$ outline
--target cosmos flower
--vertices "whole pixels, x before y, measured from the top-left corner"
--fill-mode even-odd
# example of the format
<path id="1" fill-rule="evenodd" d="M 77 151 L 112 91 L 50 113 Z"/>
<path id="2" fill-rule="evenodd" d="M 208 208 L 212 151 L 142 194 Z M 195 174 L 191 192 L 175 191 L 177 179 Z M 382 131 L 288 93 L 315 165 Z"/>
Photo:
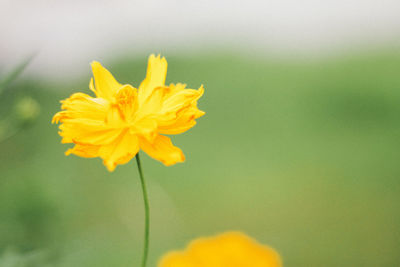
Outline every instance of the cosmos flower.
<path id="1" fill-rule="evenodd" d="M 228 232 L 217 236 L 209 238 L 202 238 L 192 241 L 189 245 L 186 250 L 177 252 L 170 252 L 163 257 L 159 263 L 158 267 L 281 267 L 282 265 L 279 254 L 269 247 L 262 245 L 240 232 Z"/>
<path id="2" fill-rule="evenodd" d="M 137 89 L 127 83 L 123 85 L 117 82 L 110 72 L 97 62 L 91 63 L 94 79 L 90 80 L 89 89 L 94 92 L 95 97 L 82 93 L 75 93 L 65 100 L 61 101 L 63 110 L 53 116 L 53 123 L 61 123 L 59 133 L 62 138 L 62 143 L 73 143 L 74 147 L 66 151 L 66 155 L 73 154 L 87 158 L 100 157 L 109 171 L 113 171 L 118 164 L 128 163 L 141 149 L 153 158 L 160 161 L 168 166 L 186 160 L 180 148 L 173 145 L 170 138 L 164 135 L 171 135 L 183 133 L 197 124 L 195 120 L 205 114 L 197 108 L 197 101 L 202 95 L 204 90 L 202 86 L 197 90 L 186 89 L 186 85 L 181 83 L 165 85 L 167 69 L 167 60 L 163 57 L 151 55 L 148 61 L 148 67 L 146 77 Z"/>

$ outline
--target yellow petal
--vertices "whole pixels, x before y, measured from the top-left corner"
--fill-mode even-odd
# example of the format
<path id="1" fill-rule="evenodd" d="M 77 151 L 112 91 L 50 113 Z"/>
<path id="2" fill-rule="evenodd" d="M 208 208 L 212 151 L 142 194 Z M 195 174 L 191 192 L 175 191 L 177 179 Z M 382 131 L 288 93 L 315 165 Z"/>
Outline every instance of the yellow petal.
<path id="1" fill-rule="evenodd" d="M 166 97 L 169 93 L 169 88 L 167 87 L 158 87 L 153 90 L 152 91 L 150 95 L 141 103 L 140 108 L 138 111 L 137 117 L 140 118 L 150 116 L 150 115 L 157 116 L 160 112 L 163 106 L 163 103 Z"/>
<path id="2" fill-rule="evenodd" d="M 122 85 L 118 83 L 109 71 L 102 66 L 99 62 L 95 61 L 91 63 L 95 84 L 95 92 L 97 96 L 98 97 L 106 99 L 112 102 L 114 101 L 114 97 L 118 90 L 119 89 L 120 89 Z M 92 85 L 88 86 L 93 90 L 93 86 Z"/>
<path id="3" fill-rule="evenodd" d="M 111 128 L 107 126 L 104 122 L 92 120 L 84 119 L 65 119 L 59 128 L 60 130 L 59 134 L 63 137 L 62 143 L 69 143 L 71 142 L 80 144 L 101 145 L 106 145 L 113 142 L 121 133 L 122 129 L 118 128 Z"/>
<path id="4" fill-rule="evenodd" d="M 158 126 L 155 119 L 151 116 L 147 116 L 149 117 L 140 118 L 142 119 L 135 121 L 135 123 L 131 126 L 130 131 L 132 133 L 144 138 L 145 139 L 149 142 L 152 143 L 157 136 L 157 128 Z"/>
<path id="5" fill-rule="evenodd" d="M 93 78 L 91 78 L 90 81 L 89 85 L 89 89 L 96 94 L 96 90 L 94 84 Z"/>
<path id="6" fill-rule="evenodd" d="M 67 155 L 74 154 L 81 157 L 89 158 L 98 157 L 99 146 L 90 145 L 86 145 L 76 144 L 73 148 L 69 149 L 64 153 Z"/>
<path id="7" fill-rule="evenodd" d="M 204 91 L 203 87 L 199 87 L 201 88 L 198 90 L 191 89 L 187 89 L 177 92 L 166 99 L 165 100 L 162 105 L 162 108 L 161 113 L 175 112 L 175 113 L 183 108 L 184 108 L 196 103 L 197 100 L 203 95 Z"/>
<path id="8" fill-rule="evenodd" d="M 172 135 L 179 134 L 185 132 L 190 129 L 196 125 L 196 121 L 195 120 L 196 118 L 201 116 L 206 113 L 196 110 L 188 110 L 185 112 L 180 113 L 177 117 L 172 123 L 168 124 L 160 125 L 158 128 L 159 133 L 164 134 Z"/>
<path id="9" fill-rule="evenodd" d="M 105 119 L 107 111 L 109 107 L 108 102 L 103 99 L 97 98 L 93 98 L 87 94 L 79 93 L 75 93 L 65 100 L 61 101 L 63 111 L 57 113 L 53 118 L 52 122 L 55 123 L 61 122 L 65 119 L 78 118 L 83 118 L 103 121 Z"/>
<path id="10" fill-rule="evenodd" d="M 279 254 L 271 248 L 260 244 L 247 236 L 239 232 L 228 232 L 212 238 L 201 238 L 191 242 L 186 250 L 181 252 L 173 252 L 169 253 L 162 258 L 158 266 L 161 267 L 245 267 L 281 267 L 282 265 Z"/>
<path id="11" fill-rule="evenodd" d="M 110 107 L 109 102 L 101 98 L 94 98 L 82 93 L 76 93 L 69 98 L 62 101 L 62 108 L 64 110 L 56 114 L 53 118 L 53 122 L 60 122 L 63 124 L 59 126 L 61 136 L 63 137 L 62 142 L 65 143 L 72 143 L 70 142 L 89 145 L 96 145 L 107 144 L 114 141 L 121 131 L 118 127 L 111 127 L 105 123 L 110 114 Z"/>
<path id="12" fill-rule="evenodd" d="M 125 130 L 114 142 L 109 144 L 105 146 L 101 146 L 99 150 L 99 155 L 103 160 L 104 165 L 106 166 L 109 171 L 113 171 L 118 164 L 124 164 L 128 162 L 136 155 L 139 150 L 139 144 L 138 139 L 136 135 L 130 134 L 128 130 Z"/>
<path id="13" fill-rule="evenodd" d="M 186 84 L 180 83 L 175 84 L 171 83 L 169 86 L 170 89 L 170 93 L 173 94 L 177 93 L 185 89 L 186 88 Z"/>
<path id="14" fill-rule="evenodd" d="M 188 89 L 176 91 L 172 85 L 171 90 L 175 91 L 175 94 L 172 94 L 169 98 L 164 101 L 160 114 L 158 118 L 159 132 L 162 134 L 179 134 L 186 131 L 194 126 L 197 122 L 194 120 L 204 115 L 205 113 L 197 108 L 197 100 L 201 97 L 204 92 L 203 87 L 200 87 L 199 90 Z"/>
<path id="15" fill-rule="evenodd" d="M 165 58 L 159 55 L 156 57 L 153 53 L 148 60 L 148 64 L 146 77 L 143 81 L 139 87 L 139 104 L 143 103 L 147 97 L 151 94 L 154 89 L 161 86 L 164 86 L 167 73 L 167 62 Z"/>
<path id="16" fill-rule="evenodd" d="M 151 157 L 155 159 L 160 161 L 167 166 L 169 166 L 185 160 L 183 153 L 180 149 L 172 144 L 171 139 L 163 135 L 159 135 L 154 139 L 153 143 L 149 143 L 148 141 L 141 137 L 139 141 L 140 143 L 140 148 L 145 152 Z"/>

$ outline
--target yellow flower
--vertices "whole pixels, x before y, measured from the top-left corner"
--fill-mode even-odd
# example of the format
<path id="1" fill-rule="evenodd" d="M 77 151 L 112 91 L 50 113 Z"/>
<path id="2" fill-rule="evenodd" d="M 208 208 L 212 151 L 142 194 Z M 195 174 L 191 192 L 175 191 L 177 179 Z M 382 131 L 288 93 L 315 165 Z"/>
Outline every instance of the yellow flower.
<path id="1" fill-rule="evenodd" d="M 171 252 L 164 256 L 159 263 L 158 267 L 281 267 L 282 265 L 279 254 L 273 249 L 258 243 L 242 233 L 238 232 L 228 232 L 218 236 L 209 238 L 201 238 L 191 242 L 186 250 L 179 252 Z"/>
<path id="2" fill-rule="evenodd" d="M 183 162 L 185 158 L 181 150 L 173 145 L 169 137 L 164 135 L 180 134 L 188 130 L 196 124 L 195 119 L 205 114 L 197 108 L 197 101 L 202 95 L 204 91 L 202 85 L 198 90 L 190 89 L 185 89 L 186 85 L 182 83 L 165 85 L 167 69 L 167 60 L 163 57 L 151 55 L 149 59 L 146 77 L 137 89 L 128 84 L 123 85 L 117 82 L 109 71 L 96 61 L 91 64 L 94 78 L 90 80 L 89 88 L 94 92 L 95 98 L 83 93 L 75 93 L 65 100 L 61 101 L 63 111 L 58 112 L 53 118 L 53 123 L 61 123 L 59 133 L 62 138 L 62 143 L 75 143 L 74 147 L 66 151 L 66 155 L 73 154 L 86 158 L 100 157 L 109 171 L 113 171 L 118 164 L 124 164 L 131 160 L 141 149 L 153 158 L 158 160 L 168 166 L 179 162 Z"/>

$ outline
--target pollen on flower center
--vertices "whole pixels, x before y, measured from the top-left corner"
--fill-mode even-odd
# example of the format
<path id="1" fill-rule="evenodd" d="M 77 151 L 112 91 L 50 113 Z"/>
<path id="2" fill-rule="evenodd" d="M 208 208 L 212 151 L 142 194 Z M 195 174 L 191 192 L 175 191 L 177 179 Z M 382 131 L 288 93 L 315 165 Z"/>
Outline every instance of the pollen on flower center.
<path id="1" fill-rule="evenodd" d="M 122 87 L 121 90 L 119 90 L 118 94 L 117 94 L 115 102 L 119 104 L 120 105 L 125 105 L 132 104 L 134 101 L 135 95 L 133 90 L 129 90 L 125 89 L 127 87 Z M 132 89 L 134 89 L 133 86 Z"/>

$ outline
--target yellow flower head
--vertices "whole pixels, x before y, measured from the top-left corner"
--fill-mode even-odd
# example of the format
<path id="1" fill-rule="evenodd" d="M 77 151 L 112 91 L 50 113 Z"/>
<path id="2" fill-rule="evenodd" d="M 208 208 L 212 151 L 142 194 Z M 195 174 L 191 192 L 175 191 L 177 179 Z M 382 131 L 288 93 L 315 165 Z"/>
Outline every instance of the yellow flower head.
<path id="1" fill-rule="evenodd" d="M 62 138 L 62 143 L 75 143 L 74 147 L 66 151 L 66 155 L 73 154 L 83 157 L 100 157 L 109 171 L 113 171 L 117 165 L 127 163 L 138 153 L 139 149 L 168 166 L 186 160 L 181 150 L 173 145 L 170 138 L 162 134 L 172 135 L 185 132 L 196 124 L 195 120 L 205 114 L 197 108 L 197 101 L 202 95 L 204 91 L 202 85 L 198 90 L 190 89 L 185 89 L 186 85 L 182 83 L 165 85 L 167 69 L 167 60 L 163 57 L 151 55 L 148 61 L 147 76 L 137 89 L 128 84 L 123 85 L 117 82 L 109 71 L 96 61 L 91 64 L 94 78 L 90 80 L 89 88 L 94 92 L 95 98 L 83 93 L 75 93 L 65 100 L 61 101 L 63 111 L 58 112 L 53 118 L 53 123 L 61 123 L 59 133 Z"/>
<path id="2" fill-rule="evenodd" d="M 282 265 L 279 254 L 269 247 L 262 245 L 245 235 L 239 232 L 228 232 L 218 236 L 209 238 L 201 238 L 191 242 L 185 251 L 177 252 L 171 252 L 164 256 L 159 263 L 159 267 L 281 267 Z"/>

